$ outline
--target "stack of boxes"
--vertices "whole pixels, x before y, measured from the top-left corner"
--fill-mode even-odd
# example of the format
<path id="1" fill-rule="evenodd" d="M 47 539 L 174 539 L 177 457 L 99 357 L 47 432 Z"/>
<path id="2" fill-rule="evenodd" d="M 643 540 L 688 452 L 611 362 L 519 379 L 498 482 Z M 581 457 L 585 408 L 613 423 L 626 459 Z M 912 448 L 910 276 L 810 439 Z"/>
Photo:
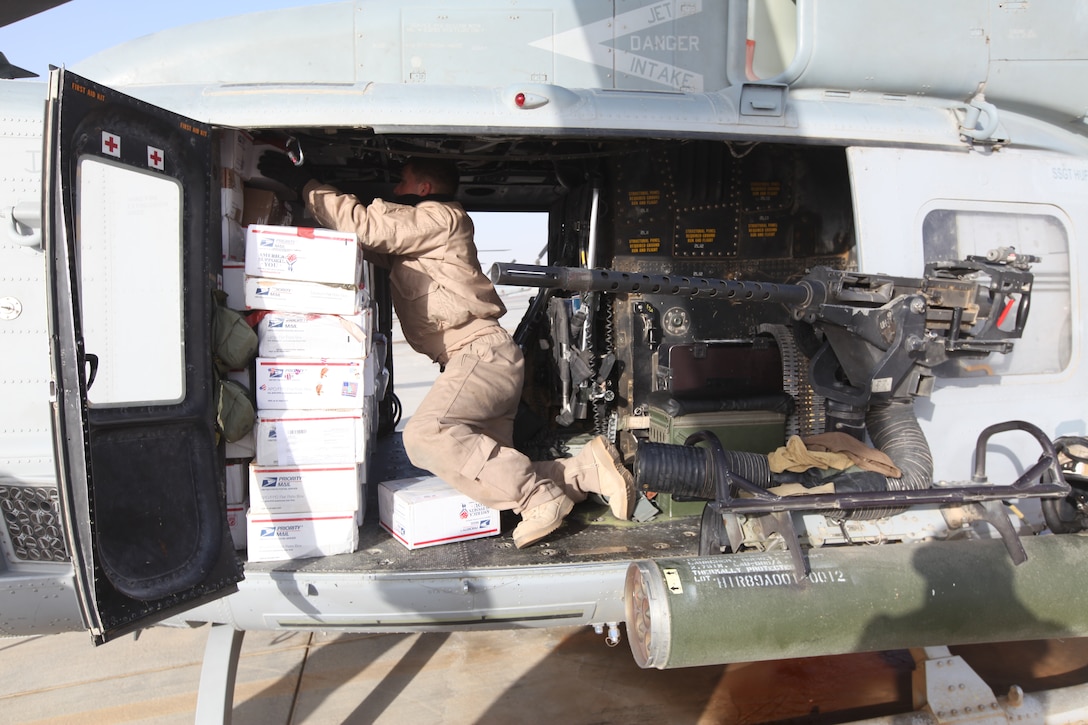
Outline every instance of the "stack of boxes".
<path id="1" fill-rule="evenodd" d="M 223 277 L 220 286 L 228 295 L 227 305 L 234 309 L 242 309 L 244 302 L 245 227 L 252 224 L 269 225 L 290 225 L 290 213 L 279 200 L 273 191 L 252 185 L 258 182 L 257 159 L 270 146 L 255 144 L 250 134 L 237 130 L 229 130 L 222 134 L 220 145 Z"/>
<path id="2" fill-rule="evenodd" d="M 290 226 L 290 214 L 257 170 L 257 159 L 271 146 L 260 146 L 244 131 L 227 131 L 221 136 L 223 275 L 219 286 L 228 294 L 228 307 L 256 311 L 260 355 L 250 369 L 230 372 L 229 377 L 256 393 L 257 419 L 253 434 L 227 445 L 226 489 L 229 524 L 236 548 L 248 550 L 248 561 L 272 561 L 352 552 L 358 546 L 358 529 L 365 513 L 368 466 L 377 430 L 377 407 L 387 384 L 385 338 L 374 333 L 375 311 L 369 295 L 373 273 L 362 259 L 354 234 Z M 381 525 L 409 550 L 499 534 L 499 512 L 476 503 L 432 475 L 382 483 L 378 491 Z"/>
<path id="3" fill-rule="evenodd" d="M 354 552 L 365 508 L 367 469 L 383 375 L 384 351 L 375 348 L 374 313 L 368 294 L 369 267 L 363 262 L 354 234 L 321 229 L 252 225 L 246 231 L 244 288 L 246 309 L 266 311 L 257 326 L 259 345 L 254 384 L 258 414 L 255 430 L 255 455 L 249 471 L 248 560 L 266 561 Z"/>
<path id="4" fill-rule="evenodd" d="M 255 174 L 257 149 L 251 136 L 243 131 L 231 130 L 221 134 L 220 151 L 221 182 L 220 186 L 222 253 L 222 276 L 218 286 L 227 293 L 227 306 L 240 311 L 244 306 L 245 225 L 253 223 L 286 223 L 287 212 L 281 205 L 273 209 L 269 208 L 267 197 L 275 198 L 274 192 L 247 187 L 246 181 Z M 228 520 L 235 548 L 246 549 L 246 518 L 248 490 L 248 467 L 255 454 L 255 440 L 252 433 L 239 440 L 226 443 L 226 490 Z M 229 371 L 228 378 L 243 385 L 248 391 L 254 388 L 251 369 Z"/>

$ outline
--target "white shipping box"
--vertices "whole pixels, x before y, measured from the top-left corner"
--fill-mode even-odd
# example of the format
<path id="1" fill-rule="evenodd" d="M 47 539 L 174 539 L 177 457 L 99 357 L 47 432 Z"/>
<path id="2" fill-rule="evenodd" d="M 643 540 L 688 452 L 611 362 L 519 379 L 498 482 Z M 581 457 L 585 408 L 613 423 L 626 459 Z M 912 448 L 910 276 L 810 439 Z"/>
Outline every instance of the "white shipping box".
<path id="1" fill-rule="evenodd" d="M 367 387 L 364 382 L 365 359 L 256 358 L 255 390 L 257 406 L 259 410 L 290 409 L 333 409 L 362 408 Z"/>
<path id="2" fill-rule="evenodd" d="M 226 460 L 225 473 L 225 485 L 226 499 L 228 506 L 243 503 L 246 499 L 246 494 L 248 489 L 249 473 L 248 460 Z"/>
<path id="3" fill-rule="evenodd" d="M 244 285 L 245 308 L 282 311 L 344 315 L 355 315 L 365 307 L 368 300 L 367 292 L 361 287 L 353 285 L 266 278 L 246 275 Z"/>
<path id="4" fill-rule="evenodd" d="M 250 511 L 247 515 L 247 537 L 248 558 L 250 562 L 272 561 L 315 557 L 354 552 L 358 545 L 358 528 L 355 511 L 309 514 L 269 514 Z"/>
<path id="5" fill-rule="evenodd" d="M 293 513 L 316 512 L 357 511 L 362 507 L 362 487 L 358 464 L 297 466 L 262 466 L 254 464 L 249 467 L 249 496 L 251 511 L 262 513 Z"/>
<path id="6" fill-rule="evenodd" d="M 239 173 L 229 168 L 223 168 L 220 187 L 221 201 L 221 211 L 224 219 L 238 223 L 242 221 L 244 210 L 244 185 L 243 180 Z M 243 246 L 240 252 L 244 252 L 244 239 Z M 226 246 L 226 239 L 223 244 Z"/>
<path id="7" fill-rule="evenodd" d="M 243 262 L 245 253 L 245 233 L 244 228 L 239 222 L 232 218 L 224 216 L 221 225 L 223 259 L 238 262 Z M 242 300 L 238 297 L 236 304 L 240 304 Z"/>
<path id="8" fill-rule="evenodd" d="M 256 463 L 265 466 L 278 466 L 363 463 L 367 461 L 368 420 L 361 409 L 351 410 L 259 410 L 255 432 Z"/>
<path id="9" fill-rule="evenodd" d="M 424 476 L 379 483 L 378 492 L 380 524 L 408 549 L 413 549 L 497 535 L 500 531 L 499 511 L 480 504 L 460 493 L 443 480 L 433 476 Z"/>
<path id="10" fill-rule="evenodd" d="M 227 504 L 227 521 L 235 550 L 242 550 L 246 548 L 247 520 L 248 504 L 243 503 Z"/>
<path id="11" fill-rule="evenodd" d="M 244 262 L 233 260 L 224 260 L 222 267 L 222 279 L 220 287 L 228 295 L 226 303 L 229 308 L 240 311 L 245 309 Z"/>
<path id="12" fill-rule="evenodd" d="M 247 171 L 247 161 L 252 157 L 254 144 L 252 136 L 244 131 L 231 129 L 221 131 L 219 135 L 220 145 L 220 166 L 224 169 L 231 169 L 240 175 L 245 175 Z"/>
<path id="13" fill-rule="evenodd" d="M 365 358 L 371 347 L 373 333 L 372 306 L 368 307 L 358 314 L 350 316 L 296 313 L 272 311 L 262 317 L 257 327 L 260 356 L 268 358 L 287 357 Z"/>
<path id="14" fill-rule="evenodd" d="M 250 276 L 352 285 L 359 285 L 361 280 L 362 257 L 356 234 L 318 228 L 254 225 L 247 226 L 245 251 L 246 273 Z"/>

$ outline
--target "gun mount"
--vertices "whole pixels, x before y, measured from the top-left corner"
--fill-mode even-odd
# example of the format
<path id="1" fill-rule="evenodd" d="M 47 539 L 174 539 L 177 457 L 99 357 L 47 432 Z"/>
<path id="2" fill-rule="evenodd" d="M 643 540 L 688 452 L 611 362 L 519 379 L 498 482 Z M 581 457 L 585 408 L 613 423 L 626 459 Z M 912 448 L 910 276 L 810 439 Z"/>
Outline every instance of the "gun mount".
<path id="1" fill-rule="evenodd" d="M 790 500 L 765 490 L 782 481 L 770 472 L 763 454 L 723 450 L 716 437 L 706 431 L 691 435 L 683 446 L 652 443 L 639 445 L 635 459 L 636 479 L 643 489 L 713 501 L 711 519 L 710 539 L 728 541 L 735 550 L 744 540 L 736 514 L 762 517 L 766 529 L 785 537 L 798 573 L 807 572 L 788 511 L 823 511 L 835 519 L 887 517 L 914 504 L 958 505 L 996 528 L 1016 564 L 1024 560 L 1024 552 L 997 501 L 1012 495 L 1056 500 L 1070 491 L 1056 468 L 1054 450 L 1041 432 L 1020 421 L 1010 426 L 1033 433 L 1044 450 L 1036 466 L 1011 487 L 932 489 L 932 458 L 913 412 L 912 398 L 931 394 L 936 367 L 962 359 L 1009 353 L 1027 323 L 1033 280 L 1029 265 L 1040 260 L 1006 248 L 958 261 L 930 263 L 920 278 L 864 274 L 816 266 L 795 283 L 787 284 L 622 272 L 609 270 L 497 264 L 491 270 L 492 282 L 583 292 L 682 296 L 715 299 L 730 304 L 781 304 L 795 324 L 812 327 L 818 344 L 810 358 L 808 384 L 837 408 L 837 420 L 863 419 L 875 446 L 888 454 L 901 470 L 898 479 L 876 474 L 870 482 L 846 482 L 832 494 L 803 496 Z M 837 423 L 836 427 L 862 438 L 863 428 Z M 1043 483 L 1031 483 L 1045 473 Z M 703 441 L 708 448 L 692 448 Z"/>
<path id="2" fill-rule="evenodd" d="M 872 399 L 899 399 L 929 395 L 932 389 L 932 368 L 954 359 L 1009 352 L 1026 325 L 1033 279 L 1028 266 L 1037 259 L 1003 248 L 983 257 L 973 256 L 961 261 L 929 263 L 922 278 L 868 275 L 816 266 L 795 285 L 668 275 L 637 274 L 607 270 L 501 263 L 493 265 L 490 277 L 495 284 L 520 285 L 581 292 L 669 295 L 717 299 L 729 303 L 777 303 L 785 306 L 795 320 L 813 326 L 823 337 L 823 344 L 812 359 L 812 386 L 821 396 L 848 405 L 862 408 Z"/>

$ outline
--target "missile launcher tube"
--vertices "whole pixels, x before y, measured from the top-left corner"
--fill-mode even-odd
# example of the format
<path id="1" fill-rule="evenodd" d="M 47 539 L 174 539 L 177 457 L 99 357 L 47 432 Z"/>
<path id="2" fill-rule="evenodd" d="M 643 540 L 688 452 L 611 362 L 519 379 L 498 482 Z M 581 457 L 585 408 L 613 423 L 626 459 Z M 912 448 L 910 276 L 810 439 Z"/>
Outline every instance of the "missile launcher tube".
<path id="1" fill-rule="evenodd" d="M 1076 534 L 1021 538 L 1029 558 L 1015 566 L 1000 539 L 818 548 L 805 551 L 812 572 L 806 580 L 798 580 L 788 552 L 758 552 L 632 562 L 628 570 L 625 588 L 626 628 L 633 655 L 641 667 L 662 669 L 921 647 L 1088 636 L 1088 608 L 1076 605 L 1088 587 L 1088 538 Z"/>

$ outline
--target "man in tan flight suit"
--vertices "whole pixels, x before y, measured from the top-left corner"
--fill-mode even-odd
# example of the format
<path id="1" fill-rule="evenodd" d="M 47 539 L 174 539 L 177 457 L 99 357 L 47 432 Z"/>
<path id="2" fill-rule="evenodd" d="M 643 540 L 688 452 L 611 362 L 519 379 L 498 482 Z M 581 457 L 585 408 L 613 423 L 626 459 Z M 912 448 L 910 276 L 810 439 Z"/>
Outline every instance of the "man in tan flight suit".
<path id="1" fill-rule="evenodd" d="M 259 166 L 265 175 L 298 190 L 310 214 L 324 227 L 356 233 L 367 261 L 389 269 L 393 302 L 408 344 L 444 367 L 441 373 L 403 430 L 403 442 L 411 463 L 434 474 L 479 503 L 501 510 L 512 509 L 523 518 L 512 534 L 517 548 L 531 545 L 558 528 L 575 504 L 594 492 L 607 497 L 614 516 L 629 520 L 635 500 L 634 483 L 615 448 L 602 437 L 596 437 L 573 458 L 534 462 L 513 447 L 513 424 L 522 391 L 524 364 L 521 350 L 497 320 L 507 311 L 486 274 L 482 273 L 474 241 L 473 223 L 461 204 L 453 200 L 459 180 L 455 165 L 445 160 L 418 158 L 406 162 L 401 180 L 394 190 L 399 204 L 378 199 L 364 205 L 358 198 L 311 179 L 299 169 L 283 164 L 283 156 L 266 153 Z"/>

